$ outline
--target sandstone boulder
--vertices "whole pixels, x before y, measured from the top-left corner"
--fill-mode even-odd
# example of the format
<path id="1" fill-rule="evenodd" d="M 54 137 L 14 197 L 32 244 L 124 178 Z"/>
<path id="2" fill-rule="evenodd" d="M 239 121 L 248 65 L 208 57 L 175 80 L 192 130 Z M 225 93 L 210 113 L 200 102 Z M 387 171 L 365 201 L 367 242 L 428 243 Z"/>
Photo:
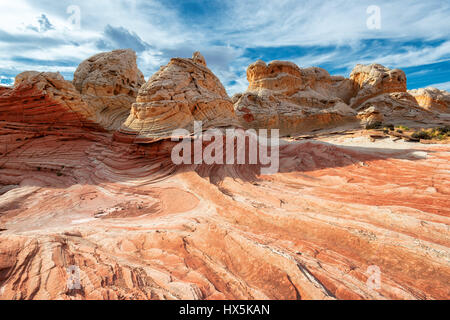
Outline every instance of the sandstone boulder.
<path id="1" fill-rule="evenodd" d="M 361 124 L 363 124 L 367 129 L 375 127 L 378 125 L 381 125 L 384 121 L 384 116 L 382 112 L 376 107 L 372 106 L 358 113 L 357 117 L 361 120 Z"/>
<path id="2" fill-rule="evenodd" d="M 406 92 L 397 92 L 381 94 L 369 99 L 354 109 L 358 112 L 358 118 L 362 119 L 362 124 L 365 125 L 375 122 L 382 122 L 386 124 L 407 124 L 413 126 L 416 124 L 426 123 L 430 124 L 435 123 L 441 123 L 442 121 L 436 113 L 425 109 L 419 106 L 413 96 Z"/>
<path id="3" fill-rule="evenodd" d="M 171 59 L 168 65 L 161 67 L 140 90 L 135 103 L 132 106 L 131 113 L 119 131 L 121 135 L 127 135 L 136 141 L 143 142 L 149 142 L 170 137 L 174 129 L 182 129 L 193 130 L 194 121 L 202 121 L 203 128 L 228 126 L 234 123 L 234 112 L 232 103 L 219 79 L 207 68 L 205 60 L 201 54 L 197 52 L 190 59 L 177 58 Z"/>
<path id="4" fill-rule="evenodd" d="M 95 55 L 81 63 L 74 74 L 73 83 L 75 87 L 81 94 L 84 100 L 95 112 L 97 120 L 104 128 L 112 130 L 118 129 L 128 116 L 132 105 L 136 101 L 136 97 L 140 88 L 145 82 L 144 76 L 137 66 L 136 61 L 137 57 L 134 51 L 128 49 L 126 50 L 116 50 Z"/>
<path id="5" fill-rule="evenodd" d="M 350 75 L 350 80 L 354 82 L 354 87 L 357 92 L 356 96 L 351 101 L 351 106 L 354 107 L 358 106 L 367 100 L 380 94 L 398 92 L 406 92 L 406 75 L 401 69 L 395 69 L 391 70 L 379 64 L 363 65 L 358 64 L 353 70 Z"/>
<path id="6" fill-rule="evenodd" d="M 281 135 L 286 135 L 338 125 L 354 120 L 355 113 L 345 102 L 349 100 L 352 95 L 353 87 L 350 81 L 341 77 L 331 77 L 327 71 L 317 67 L 302 69 L 293 63 L 284 61 L 274 61 L 268 64 L 260 60 L 249 66 L 247 73 L 247 78 L 249 82 L 248 90 L 244 93 L 235 95 L 233 99 L 236 114 L 242 126 L 246 128 L 255 128 L 280 129 Z"/>

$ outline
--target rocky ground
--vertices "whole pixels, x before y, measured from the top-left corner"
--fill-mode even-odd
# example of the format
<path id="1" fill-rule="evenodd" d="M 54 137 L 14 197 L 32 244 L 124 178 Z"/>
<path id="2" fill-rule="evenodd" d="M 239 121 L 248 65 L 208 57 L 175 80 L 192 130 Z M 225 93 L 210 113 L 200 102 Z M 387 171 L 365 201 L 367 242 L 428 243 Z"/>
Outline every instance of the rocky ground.
<path id="1" fill-rule="evenodd" d="M 175 59 L 151 78 L 138 94 L 126 120 L 123 102 L 136 96 L 135 88 L 142 80 L 132 52 L 122 51 L 93 57 L 80 69 L 79 78 L 95 80 L 73 84 L 54 74 L 30 73 L 20 76 L 14 88 L 0 89 L 0 299 L 450 299 L 450 146 L 446 137 L 426 144 L 409 138 L 408 130 L 386 129 L 382 126 L 400 122 L 420 128 L 445 126 L 448 113 L 447 92 L 429 90 L 406 93 L 406 79 L 401 70 L 390 71 L 381 66 L 357 67 L 350 79 L 333 78 L 319 70 L 301 69 L 290 63 L 257 64 L 249 68 L 250 91 L 229 99 L 199 53 L 191 59 Z M 213 127 L 238 126 L 256 128 L 285 126 L 280 151 L 280 171 L 273 175 L 259 175 L 259 165 L 174 165 L 169 155 L 174 143 L 168 141 L 167 130 L 178 122 L 181 127 L 192 129 L 177 112 L 188 115 L 190 120 L 202 120 Z M 381 270 L 380 287 L 368 285 L 370 265 Z M 105 72 L 105 64 L 117 65 L 117 55 L 121 56 L 126 72 Z M 74 266 L 79 274 L 80 286 L 75 288 L 67 283 Z M 119 104 L 100 103 L 114 98 L 114 88 L 118 88 Z M 273 107 L 266 118 L 257 105 L 269 108 Z M 98 68 L 103 80 L 89 75 Z M 96 85 L 102 87 L 100 98 L 96 98 Z M 379 129 L 364 130 L 373 125 Z"/>

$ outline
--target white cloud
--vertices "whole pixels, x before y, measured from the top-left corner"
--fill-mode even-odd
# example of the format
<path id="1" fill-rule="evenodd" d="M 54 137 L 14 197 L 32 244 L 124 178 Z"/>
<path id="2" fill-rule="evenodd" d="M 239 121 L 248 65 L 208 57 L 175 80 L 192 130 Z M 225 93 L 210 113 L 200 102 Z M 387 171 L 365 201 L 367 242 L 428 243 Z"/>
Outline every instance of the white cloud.
<path id="1" fill-rule="evenodd" d="M 139 66 L 147 78 L 174 55 L 190 56 L 193 51 L 200 50 L 205 56 L 211 68 L 227 86 L 227 90 L 232 93 L 246 88 L 245 69 L 252 61 L 245 54 L 247 48 L 294 46 L 329 47 L 329 51 L 302 52 L 290 59 L 302 67 L 334 63 L 336 68 L 351 70 L 356 63 L 379 63 L 394 67 L 418 66 L 450 59 L 450 3 L 436 0 L 422 1 L 379 0 L 375 3 L 381 7 L 381 30 L 369 30 L 366 25 L 367 7 L 374 4 L 373 0 L 352 1 L 340 0 L 321 0 L 309 1 L 287 0 L 230 0 L 221 4 L 220 16 L 205 14 L 196 21 L 187 23 L 185 7 L 170 6 L 163 0 L 80 0 L 76 1 L 62 0 L 56 2 L 52 0 L 2 0 L 0 15 L 0 69 L 19 70 L 64 70 L 69 73 L 73 68 L 57 61 L 74 61 L 74 65 L 100 51 L 98 44 L 108 40 L 107 25 L 123 34 L 136 36 L 132 42 L 108 41 L 113 46 L 127 45 L 142 40 L 146 49 L 139 53 Z M 74 4 L 80 7 L 81 29 L 74 31 L 67 8 Z M 393 43 L 379 48 L 374 44 L 368 46 L 363 42 L 368 39 L 388 39 Z M 38 60 L 55 61 L 55 65 L 48 66 L 48 63 L 17 61 L 16 56 Z M 441 40 L 438 46 L 414 46 L 414 41 L 421 43 L 436 39 Z M 43 14 L 53 28 L 39 28 Z"/>

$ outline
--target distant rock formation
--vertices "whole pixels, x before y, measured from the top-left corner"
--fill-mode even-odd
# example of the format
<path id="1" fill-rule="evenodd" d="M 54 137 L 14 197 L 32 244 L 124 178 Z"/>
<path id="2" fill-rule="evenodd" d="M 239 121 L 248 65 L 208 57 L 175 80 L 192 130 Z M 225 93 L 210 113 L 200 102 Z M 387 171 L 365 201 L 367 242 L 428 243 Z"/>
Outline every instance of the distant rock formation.
<path id="1" fill-rule="evenodd" d="M 357 65 L 351 73 L 350 80 L 354 82 L 356 94 L 350 101 L 350 106 L 358 112 L 358 117 L 363 125 L 368 126 L 372 126 L 376 124 L 396 124 L 400 123 L 413 125 L 414 123 L 443 124 L 448 124 L 448 120 L 442 119 L 440 113 L 446 111 L 446 95 L 430 89 L 426 89 L 407 91 L 407 81 L 405 73 L 402 70 L 396 69 L 391 70 L 378 64 L 366 65 Z"/>
<path id="2" fill-rule="evenodd" d="M 267 65 L 260 60 L 249 66 L 247 73 L 249 84 L 247 92 L 235 95 L 232 99 L 235 104 L 235 110 L 242 126 L 246 128 L 265 128 L 269 129 L 278 128 L 283 135 L 333 126 L 355 120 L 355 113 L 345 102 L 352 96 L 353 88 L 351 81 L 340 77 L 331 77 L 326 70 L 319 68 L 313 68 L 301 69 L 293 63 L 285 61 L 273 61 Z"/>
<path id="3" fill-rule="evenodd" d="M 15 83 L 13 88 L 7 88 L 0 91 L 0 120 L 17 123 L 39 126 L 42 130 L 57 127 L 66 126 L 79 127 L 97 127 L 94 122 L 95 118 L 93 110 L 82 100 L 80 95 L 71 82 L 65 80 L 61 74 L 57 73 L 47 72 L 27 71 L 16 76 Z"/>
<path id="4" fill-rule="evenodd" d="M 137 57 L 134 51 L 129 49 L 125 50 L 115 50 L 111 52 L 106 52 L 95 55 L 84 61 L 80 64 L 74 74 L 73 83 L 75 87 L 81 94 L 83 99 L 95 112 L 95 116 L 98 123 L 105 128 L 110 130 L 114 130 L 118 129 L 128 116 L 132 105 L 136 100 L 137 95 L 140 88 L 145 82 L 144 76 L 137 66 L 136 61 Z"/>
<path id="5" fill-rule="evenodd" d="M 378 95 L 386 93 L 401 92 L 406 92 L 407 88 L 406 79 L 406 75 L 402 70 L 396 69 L 391 70 L 379 64 L 363 65 L 358 64 L 353 70 L 350 75 L 350 78 L 353 82 L 357 93 L 355 97 L 353 97 L 350 103 L 353 108 L 361 104 L 367 100 Z"/>
<path id="6" fill-rule="evenodd" d="M 170 137 L 174 129 L 185 129 L 192 132 L 194 121 L 203 121 L 203 128 L 226 126 L 232 125 L 234 120 L 234 112 L 232 103 L 219 79 L 208 69 L 204 57 L 197 51 L 190 59 L 177 58 L 171 59 L 168 65 L 161 67 L 140 90 L 136 102 L 132 106 L 130 115 L 120 129 L 121 138 L 127 138 L 137 142 L 150 142 Z"/>

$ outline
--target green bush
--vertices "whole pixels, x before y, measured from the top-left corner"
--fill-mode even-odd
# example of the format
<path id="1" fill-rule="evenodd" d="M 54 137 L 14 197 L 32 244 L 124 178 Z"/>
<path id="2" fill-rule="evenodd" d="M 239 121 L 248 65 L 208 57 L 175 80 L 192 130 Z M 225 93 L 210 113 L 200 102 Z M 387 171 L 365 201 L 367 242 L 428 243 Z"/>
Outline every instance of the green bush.
<path id="1" fill-rule="evenodd" d="M 416 139 L 431 140 L 432 138 L 431 134 L 428 132 L 424 130 L 420 130 L 422 131 L 414 132 L 411 137 Z"/>
<path id="2" fill-rule="evenodd" d="M 411 129 L 409 127 L 402 125 L 400 125 L 395 128 L 397 128 L 404 131 L 408 131 Z"/>

